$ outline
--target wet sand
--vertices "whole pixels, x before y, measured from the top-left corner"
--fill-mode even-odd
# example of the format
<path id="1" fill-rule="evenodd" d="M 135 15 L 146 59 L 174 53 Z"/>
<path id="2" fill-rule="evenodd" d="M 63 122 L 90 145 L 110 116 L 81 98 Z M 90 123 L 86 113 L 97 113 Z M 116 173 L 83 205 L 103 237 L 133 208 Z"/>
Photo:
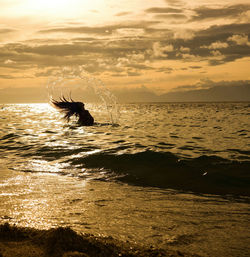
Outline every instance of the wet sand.
<path id="1" fill-rule="evenodd" d="M 96 237 L 90 234 L 78 234 L 67 226 L 66 228 L 60 227 L 47 230 L 40 230 L 29 228 L 24 228 L 10 225 L 7 223 L 0 225 L 0 257 L 45 257 L 49 256 L 58 257 L 94 257 L 103 256 L 101 257 L 122 256 L 132 257 L 139 256 L 154 257 L 167 256 L 175 257 L 179 256 L 192 257 L 199 257 L 195 255 L 178 251 L 158 249 L 151 247 L 147 248 L 127 242 L 122 242 L 109 237 Z"/>

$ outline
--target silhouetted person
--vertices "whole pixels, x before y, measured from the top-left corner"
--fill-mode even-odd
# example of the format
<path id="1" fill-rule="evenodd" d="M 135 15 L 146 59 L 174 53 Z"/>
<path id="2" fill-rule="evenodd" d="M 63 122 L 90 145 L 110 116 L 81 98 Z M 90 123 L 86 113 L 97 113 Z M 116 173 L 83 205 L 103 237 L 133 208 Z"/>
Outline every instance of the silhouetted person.
<path id="1" fill-rule="evenodd" d="M 72 101 L 69 101 L 63 97 L 59 99 L 61 100 L 59 101 L 57 101 L 53 99 L 51 101 L 52 104 L 61 111 L 65 114 L 64 117 L 68 122 L 70 118 L 70 117 L 74 115 L 78 118 L 78 122 L 80 125 L 87 126 L 92 126 L 94 123 L 94 119 L 89 112 L 89 111 L 84 108 L 84 104 L 81 102 L 74 102 L 71 98 L 70 100 Z"/>

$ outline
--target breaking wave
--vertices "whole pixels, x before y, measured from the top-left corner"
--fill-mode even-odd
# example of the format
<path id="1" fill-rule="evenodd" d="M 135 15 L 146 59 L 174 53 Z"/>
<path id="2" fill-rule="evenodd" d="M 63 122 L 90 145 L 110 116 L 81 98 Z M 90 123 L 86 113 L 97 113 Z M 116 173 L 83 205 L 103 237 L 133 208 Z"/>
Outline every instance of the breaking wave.
<path id="1" fill-rule="evenodd" d="M 184 159 L 180 159 L 175 154 L 168 152 L 163 152 L 146 151 L 137 153 L 116 155 L 107 153 L 97 153 L 81 158 L 70 160 L 71 165 L 81 168 L 100 170 L 115 174 L 118 180 L 136 185 L 157 187 L 164 188 L 173 188 L 183 190 L 187 190 L 204 193 L 235 194 L 250 194 L 250 175 L 249 173 L 250 161 L 232 161 L 215 156 L 201 156 L 197 158 Z"/>

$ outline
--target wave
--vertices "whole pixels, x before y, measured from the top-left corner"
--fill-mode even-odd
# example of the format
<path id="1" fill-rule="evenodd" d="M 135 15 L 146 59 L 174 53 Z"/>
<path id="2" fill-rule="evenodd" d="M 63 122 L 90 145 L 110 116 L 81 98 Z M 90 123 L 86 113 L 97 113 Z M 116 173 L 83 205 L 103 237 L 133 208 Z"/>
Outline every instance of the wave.
<path id="1" fill-rule="evenodd" d="M 231 160 L 214 155 L 202 155 L 199 157 L 187 158 L 181 157 L 176 154 L 168 151 L 173 147 L 173 144 L 162 142 L 158 143 L 160 151 L 149 150 L 145 150 L 146 146 L 138 144 L 130 145 L 127 144 L 123 145 L 126 141 L 119 138 L 113 142 L 115 147 L 104 150 L 98 145 L 88 144 L 78 144 L 71 137 L 70 144 L 66 144 L 54 146 L 41 144 L 37 140 L 31 141 L 27 144 L 24 140 L 19 141 L 20 135 L 13 133 L 9 133 L 1 138 L 0 153 L 12 167 L 14 162 L 15 170 L 34 172 L 52 172 L 54 163 L 59 163 L 57 174 L 69 174 L 80 178 L 105 179 L 109 180 L 114 179 L 122 182 L 140 186 L 145 186 L 175 189 L 200 193 L 244 195 L 250 196 L 250 168 L 249 151 L 235 148 L 226 149 L 229 152 L 242 154 L 245 159 Z M 43 161 L 49 165 L 26 165 L 29 161 L 32 163 L 37 160 Z M 187 145 L 180 147 L 181 148 L 189 149 Z M 194 147 L 189 150 L 194 152 Z M 160 149 L 164 146 L 164 150 Z"/>
<path id="2" fill-rule="evenodd" d="M 112 154 L 104 152 L 94 154 L 84 157 L 70 160 L 71 165 L 75 165 L 80 168 L 100 170 L 115 174 L 117 179 L 123 182 L 141 186 L 149 186 L 163 188 L 167 188 L 204 193 L 228 194 L 239 195 L 246 195 L 250 196 L 250 161 L 232 161 L 216 156 L 208 156 L 204 155 L 197 158 L 180 159 L 175 154 L 168 152 L 143 151 L 138 153 L 130 154 Z"/>

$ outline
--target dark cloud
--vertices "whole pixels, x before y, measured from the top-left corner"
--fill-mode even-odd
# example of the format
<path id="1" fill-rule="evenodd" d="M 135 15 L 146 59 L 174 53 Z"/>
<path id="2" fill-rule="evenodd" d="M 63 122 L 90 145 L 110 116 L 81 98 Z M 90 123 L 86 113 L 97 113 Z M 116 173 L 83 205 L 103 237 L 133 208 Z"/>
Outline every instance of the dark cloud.
<path id="1" fill-rule="evenodd" d="M 183 1 L 181 0 L 165 0 L 165 1 L 167 4 L 176 6 L 183 5 Z"/>
<path id="2" fill-rule="evenodd" d="M 173 72 L 173 68 L 167 67 L 164 67 L 156 69 L 156 72 L 160 72 L 164 73 L 169 74 Z"/>
<path id="3" fill-rule="evenodd" d="M 117 73 L 111 73 L 110 75 L 113 77 L 127 77 L 127 74 Z"/>
<path id="4" fill-rule="evenodd" d="M 55 44 L 59 44 L 66 43 L 70 42 L 70 40 L 66 38 L 62 39 L 61 38 L 59 39 L 60 38 L 54 39 L 44 38 L 40 39 L 42 38 L 32 38 L 34 39 L 31 39 L 27 40 L 21 42 L 24 44 L 41 45 L 47 45 L 51 44 L 51 45 Z"/>
<path id="5" fill-rule="evenodd" d="M 43 71 L 40 71 L 36 73 L 35 74 L 36 77 L 47 77 L 55 75 L 55 73 L 59 71 L 58 69 L 52 68 L 46 68 L 48 69 L 44 69 Z"/>
<path id="6" fill-rule="evenodd" d="M 191 50 L 188 53 L 188 54 L 206 59 L 208 59 L 210 65 L 218 65 L 222 64 L 226 62 L 231 62 L 244 57 L 250 56 L 250 44 L 240 45 L 234 42 L 229 40 L 233 35 L 240 35 L 249 36 L 250 32 L 249 30 L 250 24 L 246 23 L 247 24 L 232 24 L 216 26 L 212 26 L 207 29 L 194 32 L 194 37 L 188 40 L 178 39 L 173 40 L 172 44 L 175 45 L 175 49 L 180 49 L 179 52 L 175 52 L 175 56 L 171 54 L 169 57 L 180 59 L 184 56 L 181 50 L 186 48 Z M 218 47 L 219 51 L 217 49 L 212 49 L 208 46 L 213 46 L 214 48 L 220 44 L 220 45 L 224 44 L 228 47 Z M 222 57 L 218 60 L 214 55 L 220 53 Z"/>
<path id="7" fill-rule="evenodd" d="M 159 19 L 187 19 L 187 17 L 183 14 L 161 14 L 159 15 L 155 15 L 154 18 Z"/>
<path id="8" fill-rule="evenodd" d="M 165 7 L 159 7 L 152 4 L 152 8 L 142 7 L 144 18 L 141 12 L 135 17 L 136 13 L 121 9 L 111 19 L 109 24 L 101 21 L 99 26 L 89 26 L 81 21 L 64 23 L 59 21 L 52 26 L 45 26 L 30 37 L 32 31 L 24 31 L 22 37 L 15 38 L 11 33 L 20 31 L 12 29 L 14 25 L 2 27 L 0 31 L 2 42 L 21 42 L 16 44 L 4 43 L 0 44 L 0 66 L 2 70 L 0 78 L 15 81 L 22 68 L 24 74 L 28 74 L 27 69 L 37 77 L 48 77 L 53 71 L 65 66 L 75 66 L 79 65 L 92 74 L 101 74 L 106 77 L 111 76 L 135 76 L 129 80 L 140 85 L 144 79 L 143 74 L 155 72 L 157 82 L 157 75 L 171 74 L 170 79 L 175 76 L 187 76 L 184 78 L 199 77 L 201 72 L 207 71 L 213 77 L 212 69 L 206 69 L 207 65 L 216 66 L 235 61 L 241 58 L 250 57 L 250 23 L 242 23 L 247 21 L 247 13 L 250 9 L 250 4 L 239 4 L 224 6 L 218 2 L 212 9 L 211 5 L 196 3 L 198 7 L 192 10 L 184 1 L 174 0 L 165 0 Z M 209 83 L 202 84 L 184 85 L 178 91 L 205 90 Z M 185 62 L 185 68 L 190 72 L 183 72 L 179 66 Z M 174 63 L 173 68 L 168 67 L 169 63 Z M 223 24 L 209 27 L 209 24 Z M 30 39 L 25 41 L 18 41 L 22 38 Z M 148 98 L 152 92 L 145 92 Z M 129 19 L 133 14 L 134 18 Z M 129 82 L 124 81 L 119 84 Z"/>
<path id="9" fill-rule="evenodd" d="M 192 69 L 201 69 L 203 67 L 201 66 L 188 66 Z"/>
<path id="10" fill-rule="evenodd" d="M 133 71 L 128 71 L 127 74 L 129 76 L 140 76 L 141 74 L 141 73 Z"/>
<path id="11" fill-rule="evenodd" d="M 192 49 L 191 52 L 198 55 L 203 57 L 211 55 L 211 51 L 207 49 L 201 49 L 202 45 L 210 45 L 216 42 L 228 43 L 228 47 L 222 48 L 220 49 L 220 53 L 226 57 L 222 60 L 211 60 L 210 63 L 212 65 L 218 65 L 226 62 L 230 62 L 243 57 L 250 56 L 250 45 L 236 45 L 232 42 L 227 40 L 234 35 L 244 34 L 249 36 L 250 32 L 249 28 L 250 24 L 248 23 L 246 24 L 233 24 L 217 26 L 213 26 L 205 30 L 202 30 L 196 33 L 194 39 L 188 42 L 186 46 L 188 46 Z"/>
<path id="12" fill-rule="evenodd" d="M 226 61 L 226 60 L 222 60 L 212 59 L 208 61 L 209 65 L 212 66 L 216 66 L 224 64 Z M 231 60 L 229 59 L 228 58 L 227 62 L 235 60 L 233 57 Z"/>
<path id="13" fill-rule="evenodd" d="M 72 41 L 75 42 L 85 42 L 88 41 L 86 42 L 92 41 L 90 42 L 97 41 L 99 40 L 93 37 L 76 37 L 78 38 L 73 38 Z"/>
<path id="14" fill-rule="evenodd" d="M 193 22 L 194 21 L 197 21 L 207 19 L 226 18 L 234 18 L 249 10 L 250 9 L 250 5 L 246 5 L 241 4 L 237 5 L 234 5 L 225 7 L 217 8 L 210 8 L 203 6 L 193 10 L 196 12 L 196 15 L 192 17 Z"/>
<path id="15" fill-rule="evenodd" d="M 94 27 L 82 26 L 80 27 L 66 27 L 56 28 L 44 30 L 40 30 L 39 33 L 81 33 L 92 34 L 96 34 L 107 35 L 112 34 L 112 31 L 120 27 L 116 26 L 110 26 Z"/>
<path id="16" fill-rule="evenodd" d="M 222 58 L 223 59 L 211 59 L 209 60 L 209 64 L 213 66 L 220 65 L 228 62 L 232 62 L 238 59 L 250 56 L 250 47 L 248 46 L 232 46 L 226 49 L 220 49 L 219 53 L 220 51 Z"/>
<path id="17" fill-rule="evenodd" d="M 85 55 L 100 54 L 107 56 L 111 56 L 116 57 L 123 56 L 132 52 L 140 50 L 145 50 L 145 44 L 139 40 L 125 40 L 114 40 L 112 41 L 103 39 L 105 40 L 98 40 L 95 42 L 77 42 L 69 44 L 60 44 L 35 46 L 31 46 L 27 44 L 8 44 L 1 48 L 0 49 L 0 57 L 9 57 L 8 59 L 14 59 L 18 56 L 22 54 L 26 54 L 53 56 L 63 57 L 64 56 L 75 56 L 79 55 L 81 56 Z"/>
<path id="18" fill-rule="evenodd" d="M 120 12 L 115 15 L 116 16 L 125 16 L 131 14 L 131 12 Z"/>
<path id="19" fill-rule="evenodd" d="M 196 37 L 201 37 L 205 40 L 210 40 L 205 42 L 210 43 L 217 41 L 220 41 L 227 40 L 228 37 L 233 35 L 236 34 L 243 34 L 250 35 L 250 29 L 249 31 L 250 25 L 250 23 L 242 23 L 238 24 L 234 23 L 232 24 L 222 25 L 218 25 L 212 26 L 207 29 L 198 31 L 196 34 Z"/>
<path id="20" fill-rule="evenodd" d="M 131 63 L 127 65 L 127 67 L 136 68 L 134 69 L 143 70 L 151 70 L 155 69 L 151 67 L 143 64 L 135 63 Z"/>
<path id="21" fill-rule="evenodd" d="M 8 34 L 6 33 L 16 32 L 16 30 L 12 29 L 0 29 L 0 34 Z"/>
<path id="22" fill-rule="evenodd" d="M 6 53 L 3 49 L 0 49 L 0 59 L 8 59 L 15 63 L 14 64 L 10 63 L 6 63 L 6 61 L 0 62 L 0 66 L 4 67 L 8 67 L 16 69 L 21 69 L 28 68 L 54 66 L 74 65 L 78 65 L 86 63 L 92 59 L 90 58 L 80 58 L 77 56 L 74 57 L 70 56 L 66 56 L 58 52 L 58 56 L 50 54 L 52 49 L 51 46 L 43 46 L 40 50 L 40 47 L 36 48 L 25 45 L 16 44 L 15 47 L 12 44 L 11 51 L 9 45 L 5 46 L 10 50 Z M 62 52 L 65 48 L 61 48 Z M 48 49 L 45 48 L 48 47 Z"/>
<path id="23" fill-rule="evenodd" d="M 92 36 L 69 38 L 63 41 L 69 43 L 58 43 L 61 41 L 50 41 L 35 39 L 23 43 L 7 44 L 0 46 L 0 66 L 18 69 L 22 68 L 26 69 L 30 67 L 58 67 L 70 65 L 84 65 L 89 72 L 103 72 L 107 71 L 116 74 L 125 74 L 129 71 L 135 74 L 147 70 L 154 70 L 160 72 L 170 73 L 173 70 L 165 69 L 167 70 L 154 69 L 152 63 L 156 60 L 195 60 L 205 60 L 211 65 L 219 65 L 227 62 L 231 62 L 243 57 L 250 56 L 250 44 L 240 44 L 228 39 L 233 37 L 239 39 L 240 35 L 249 36 L 249 30 L 250 24 L 233 24 L 214 26 L 193 33 L 193 36 L 188 39 L 175 38 L 175 31 L 163 28 L 152 28 L 151 24 L 157 24 L 156 20 L 151 22 L 133 23 L 128 23 L 111 26 L 105 26 L 96 28 L 88 27 L 67 27 L 65 28 L 46 30 L 50 33 L 61 31 L 72 31 L 84 29 L 84 31 L 103 31 L 107 29 L 118 31 L 128 27 L 131 29 L 126 36 L 108 37 L 96 37 Z M 144 34 L 136 37 L 132 32 L 143 28 Z M 219 44 L 227 44 L 227 47 L 216 49 L 216 46 Z M 198 68 L 199 64 L 192 66 Z M 127 33 L 126 29 L 122 33 Z"/>
<path id="24" fill-rule="evenodd" d="M 154 7 L 152 8 L 146 9 L 145 12 L 148 13 L 182 13 L 183 11 L 183 10 L 175 8 L 171 8 L 167 7 L 165 8 Z"/>
<path id="25" fill-rule="evenodd" d="M 66 56 L 79 55 L 83 54 L 84 48 L 83 46 L 74 44 L 64 44 L 60 45 L 46 45 L 34 47 L 30 46 L 23 46 L 20 48 L 16 48 L 15 50 L 20 53 L 29 53 L 41 55 L 60 56 Z M 89 47 L 88 47 L 88 51 L 94 51 Z"/>
<path id="26" fill-rule="evenodd" d="M 228 46 L 219 50 L 223 53 L 228 54 L 233 51 L 235 53 L 236 49 L 240 49 L 244 49 L 244 54 L 248 54 L 249 48 L 248 46 L 237 46 L 227 39 L 235 35 L 242 34 L 247 35 L 250 31 L 249 32 L 250 23 L 245 24 L 233 24 L 216 26 L 212 26 L 207 29 L 203 30 L 196 31 L 193 38 L 188 40 L 178 39 L 174 41 L 176 46 L 179 47 L 189 48 L 191 54 L 202 56 L 208 56 L 210 52 L 209 47 L 203 47 L 205 46 L 209 46 L 213 45 L 214 46 L 216 42 L 220 42 L 220 44 L 226 43 Z M 243 50 L 239 50 L 239 53 L 243 54 Z"/>
<path id="27" fill-rule="evenodd" d="M 0 48 L 0 61 L 0 66 L 13 68 L 32 67 L 40 67 L 38 68 L 47 67 L 59 67 L 71 65 L 84 65 L 86 70 L 92 73 L 111 71 L 115 73 L 127 72 L 131 68 L 132 68 L 131 72 L 138 73 L 142 70 L 148 70 L 153 69 L 149 66 L 141 63 L 144 62 L 145 52 L 151 46 L 150 42 L 137 39 L 129 39 L 107 40 L 106 39 L 93 41 L 80 42 L 73 40 L 72 44 L 67 44 L 31 45 L 23 43 L 13 44 L 7 44 Z M 38 76 L 44 76 L 45 74 L 40 72 L 35 75 Z M 120 63 L 121 58 L 127 61 Z"/>
<path id="28" fill-rule="evenodd" d="M 0 74 L 0 78 L 3 79 L 11 79 L 16 78 L 14 76 L 10 75 L 8 75 Z"/>
<path id="29" fill-rule="evenodd" d="M 31 76 L 25 76 L 27 75 L 19 76 L 15 76 L 8 74 L 9 75 L 4 74 L 0 74 L 0 78 L 3 79 L 11 79 L 9 80 L 16 79 L 30 78 L 34 78 Z"/>

